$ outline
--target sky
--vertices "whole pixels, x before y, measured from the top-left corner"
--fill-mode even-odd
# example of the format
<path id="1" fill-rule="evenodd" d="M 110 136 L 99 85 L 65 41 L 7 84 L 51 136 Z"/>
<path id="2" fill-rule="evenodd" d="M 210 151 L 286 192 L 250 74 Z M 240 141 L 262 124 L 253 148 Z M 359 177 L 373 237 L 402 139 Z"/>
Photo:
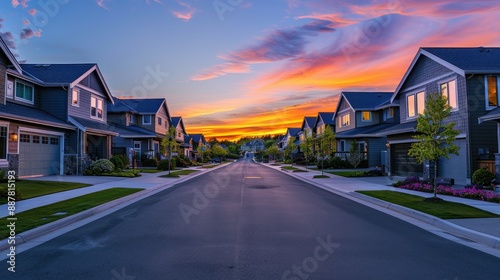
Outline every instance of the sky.
<path id="1" fill-rule="evenodd" d="M 171 116 L 182 116 L 188 133 L 202 133 L 209 138 L 235 140 L 241 137 L 285 133 L 287 127 L 300 127 L 304 116 L 316 116 L 318 112 L 334 112 L 341 91 L 394 91 L 420 47 L 500 47 L 500 7 L 497 0 L 468 1 L 394 0 L 385 1 L 373 0 L 308 0 L 31 0 L 2 0 L 0 4 L 0 34 L 21 63 L 97 63 L 113 96 L 131 96 L 137 98 L 166 98 Z"/>

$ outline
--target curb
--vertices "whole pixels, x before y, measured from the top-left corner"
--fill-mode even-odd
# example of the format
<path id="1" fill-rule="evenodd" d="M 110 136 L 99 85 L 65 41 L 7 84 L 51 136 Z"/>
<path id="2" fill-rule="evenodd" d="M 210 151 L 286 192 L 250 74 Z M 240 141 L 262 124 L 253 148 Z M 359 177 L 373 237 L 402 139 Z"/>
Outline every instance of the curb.
<path id="1" fill-rule="evenodd" d="M 315 186 L 330 192 L 352 200 L 355 198 L 398 213 L 407 216 L 436 227 L 451 234 L 459 236 L 494 249 L 500 249 L 500 238 L 480 232 L 472 230 L 425 213 L 402 206 L 381 200 L 355 192 L 345 193 L 339 191 L 325 186 L 320 183 L 311 181 L 307 179 L 296 175 L 290 172 L 262 164 L 262 165 L 289 175 L 297 179 Z"/>
<path id="2" fill-rule="evenodd" d="M 67 226 L 82 220 L 101 213 L 107 210 L 114 208 L 114 212 L 126 206 L 125 203 L 129 202 L 133 203 L 159 192 L 175 186 L 214 170 L 230 164 L 222 164 L 219 166 L 208 169 L 197 169 L 200 173 L 194 173 L 175 181 L 157 185 L 147 189 L 116 199 L 75 214 L 58 220 L 15 235 L 15 244 L 8 244 L 8 238 L 0 240 L 0 251 L 7 250 L 13 245 L 17 246 Z M 122 205 L 123 207 L 118 207 Z"/>

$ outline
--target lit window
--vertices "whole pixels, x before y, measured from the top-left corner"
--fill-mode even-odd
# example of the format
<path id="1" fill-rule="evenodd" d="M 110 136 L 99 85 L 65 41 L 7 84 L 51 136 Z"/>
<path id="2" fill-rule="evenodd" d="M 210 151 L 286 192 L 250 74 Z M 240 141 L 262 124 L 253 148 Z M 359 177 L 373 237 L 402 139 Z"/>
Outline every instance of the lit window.
<path id="1" fill-rule="evenodd" d="M 7 158 L 8 136 L 7 138 L 7 127 L 5 126 L 0 126 L 0 160 L 6 160 Z"/>
<path id="2" fill-rule="evenodd" d="M 30 141 L 30 135 L 28 134 L 20 134 L 20 142 L 25 143 L 29 143 Z"/>
<path id="3" fill-rule="evenodd" d="M 487 97 L 488 107 L 495 107 L 499 105 L 498 98 L 499 100 L 498 87 L 497 76 L 488 76 L 487 79 Z"/>
<path id="4" fill-rule="evenodd" d="M 447 100 L 449 105 L 452 109 L 456 109 L 457 107 L 457 100 L 456 85 L 456 81 L 454 80 L 449 82 L 440 85 L 441 93 Z"/>
<path id="5" fill-rule="evenodd" d="M 91 117 L 101 119 L 103 119 L 103 100 L 92 96 L 91 99 Z"/>
<path id="6" fill-rule="evenodd" d="M 33 87 L 23 83 L 17 82 L 16 83 L 16 91 L 15 89 L 16 95 L 16 99 L 23 101 L 26 101 L 30 103 L 33 103 Z"/>
<path id="7" fill-rule="evenodd" d="M 362 121 L 371 121 L 371 112 L 369 111 L 363 111 L 362 114 Z"/>
<path id="8" fill-rule="evenodd" d="M 350 114 L 345 114 L 347 115 L 341 115 L 343 116 L 339 117 L 339 127 L 342 127 L 349 126 L 350 122 Z"/>
<path id="9" fill-rule="evenodd" d="M 425 107 L 425 97 L 424 92 L 420 92 L 415 94 L 411 94 L 407 96 L 407 116 L 411 118 L 417 116 L 417 114 L 423 114 Z"/>
<path id="10" fill-rule="evenodd" d="M 417 110 L 418 114 L 423 114 L 424 112 L 425 107 L 425 103 L 424 92 L 421 92 L 417 93 L 417 102 L 416 107 L 417 105 Z"/>
<path id="11" fill-rule="evenodd" d="M 151 115 L 143 115 L 143 124 L 146 125 L 150 125 L 151 123 Z"/>
<path id="12" fill-rule="evenodd" d="M 78 88 L 77 90 L 76 88 L 72 90 L 72 99 L 71 104 L 74 106 L 78 107 L 79 105 L 79 96 L 80 92 Z"/>

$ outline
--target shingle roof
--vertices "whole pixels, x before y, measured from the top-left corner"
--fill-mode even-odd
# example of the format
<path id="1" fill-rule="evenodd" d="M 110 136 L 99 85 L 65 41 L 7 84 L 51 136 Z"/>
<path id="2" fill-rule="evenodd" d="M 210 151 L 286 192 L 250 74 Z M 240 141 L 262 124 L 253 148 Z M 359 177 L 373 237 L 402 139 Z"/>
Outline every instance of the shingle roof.
<path id="1" fill-rule="evenodd" d="M 318 117 L 304 117 L 303 125 L 304 127 L 304 122 L 308 124 L 307 125 L 311 128 L 313 128 L 316 122 L 317 118 Z"/>
<path id="2" fill-rule="evenodd" d="M 116 113 L 131 112 L 135 112 L 141 114 L 155 114 L 159 109 L 165 100 L 164 98 L 158 98 L 136 99 L 125 99 L 115 98 L 115 101 L 117 104 L 116 108 L 112 105 L 108 106 L 108 112 Z"/>
<path id="3" fill-rule="evenodd" d="M 297 136 L 298 134 L 301 130 L 301 128 L 289 128 L 287 129 L 289 134 L 291 135 L 289 136 Z"/>
<path id="4" fill-rule="evenodd" d="M 391 129 L 399 124 L 388 123 L 384 124 L 380 124 L 372 126 L 355 128 L 350 130 L 336 133 L 336 137 L 337 139 L 342 138 L 348 138 L 369 137 L 382 137 L 388 135 L 382 131 Z"/>
<path id="5" fill-rule="evenodd" d="M 478 118 L 480 122 L 489 121 L 500 121 L 500 107 L 497 107 L 486 114 Z"/>
<path id="6" fill-rule="evenodd" d="M 334 125 L 334 121 L 333 119 L 335 115 L 335 113 L 333 112 L 319 112 L 318 115 L 318 120 L 315 122 L 319 121 L 319 117 L 321 117 L 321 118 L 326 125 Z"/>
<path id="7" fill-rule="evenodd" d="M 422 50 L 442 59 L 469 73 L 486 72 L 500 72 L 500 48 L 478 47 L 472 48 L 422 48 Z"/>
<path id="8" fill-rule="evenodd" d="M 378 134 L 385 135 L 393 135 L 402 133 L 415 132 L 415 129 L 417 124 L 416 120 L 412 122 L 404 123 L 394 125 L 384 129 L 378 131 Z"/>
<path id="9" fill-rule="evenodd" d="M 206 142 L 204 138 L 204 135 L 202 134 L 191 134 L 189 135 L 192 140 L 197 143 L 201 141 L 200 140 L 204 143 Z"/>
<path id="10" fill-rule="evenodd" d="M 107 135 L 118 136 L 118 132 L 115 126 L 108 125 L 107 123 L 99 122 L 81 118 L 77 117 L 70 116 L 69 120 L 72 123 L 76 126 L 80 128 L 82 128 L 87 132 L 91 132 L 103 134 Z"/>
<path id="11" fill-rule="evenodd" d="M 47 84 L 69 84 L 73 82 L 79 78 L 97 64 L 21 64 L 22 69 L 24 74 L 27 74 L 37 78 L 38 79 Z"/>
<path id="12" fill-rule="evenodd" d="M 342 94 L 347 100 L 354 110 L 373 110 L 378 107 L 389 102 L 393 94 L 392 92 L 343 92 Z"/>
<path id="13" fill-rule="evenodd" d="M 170 118 L 172 119 L 172 126 L 177 127 L 177 126 L 179 123 L 181 119 L 181 117 L 174 117 Z"/>
<path id="14" fill-rule="evenodd" d="M 118 133 L 120 137 L 127 138 L 153 138 L 157 136 L 155 132 L 146 129 L 135 125 L 128 126 L 124 126 L 116 124 L 113 124 L 114 129 L 113 131 Z"/>
<path id="15" fill-rule="evenodd" d="M 21 105 L 14 103 L 9 103 L 6 105 L 0 104 L 0 116 L 6 117 L 6 118 L 19 120 L 28 122 L 36 124 L 41 124 L 61 128 L 74 130 L 76 128 L 74 126 L 44 111 L 31 107 Z"/>

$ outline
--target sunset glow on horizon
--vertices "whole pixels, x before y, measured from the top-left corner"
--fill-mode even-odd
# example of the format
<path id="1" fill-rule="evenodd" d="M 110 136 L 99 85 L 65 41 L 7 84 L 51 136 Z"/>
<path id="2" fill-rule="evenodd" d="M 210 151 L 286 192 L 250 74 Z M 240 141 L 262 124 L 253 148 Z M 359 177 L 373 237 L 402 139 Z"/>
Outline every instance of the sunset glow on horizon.
<path id="1" fill-rule="evenodd" d="M 202 133 L 208 138 L 235 140 L 241 137 L 283 134 L 288 127 L 300 127 L 304 117 L 334 111 L 341 91 L 394 91 L 420 47 L 489 47 L 500 46 L 499 26 L 500 8 L 496 0 L 475 1 L 359 0 L 353 1 L 301 0 L 259 1 L 219 1 L 223 6 L 216 6 L 213 1 L 178 0 L 174 1 L 112 1 L 108 0 L 72 1 L 49 8 L 33 1 L 10 0 L 0 3 L 0 34 L 20 61 L 31 63 L 61 63 L 94 62 L 98 64 L 113 95 L 141 98 L 156 97 L 166 98 L 171 116 L 182 116 L 188 133 Z"/>

